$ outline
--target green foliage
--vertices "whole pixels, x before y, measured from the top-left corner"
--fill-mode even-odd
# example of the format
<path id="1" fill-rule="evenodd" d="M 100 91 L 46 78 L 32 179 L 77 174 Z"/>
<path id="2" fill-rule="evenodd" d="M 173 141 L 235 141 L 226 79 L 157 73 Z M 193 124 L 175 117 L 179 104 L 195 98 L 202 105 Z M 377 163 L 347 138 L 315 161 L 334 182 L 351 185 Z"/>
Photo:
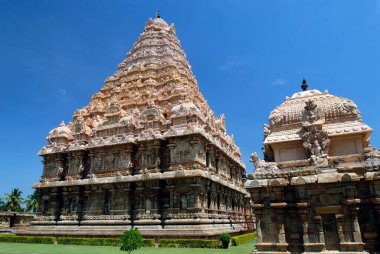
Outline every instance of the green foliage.
<path id="1" fill-rule="evenodd" d="M 154 239 L 143 239 L 142 246 L 145 247 L 155 247 L 156 245 L 156 243 Z"/>
<path id="2" fill-rule="evenodd" d="M 21 206 L 23 202 L 22 196 L 21 198 L 22 192 L 18 189 L 16 188 L 12 190 L 10 194 L 7 194 L 6 192 L 5 203 L 6 201 L 5 208 L 6 210 L 11 211 L 19 212 L 22 210 L 21 207 Z"/>
<path id="3" fill-rule="evenodd" d="M 256 232 L 252 233 L 250 233 L 237 236 L 235 236 L 231 238 L 231 242 L 233 246 L 237 246 L 243 244 L 244 244 L 255 239 L 256 237 Z"/>
<path id="4" fill-rule="evenodd" d="M 117 247 L 121 246 L 121 238 L 92 238 L 86 237 L 88 238 L 82 237 L 83 238 L 77 237 L 62 237 L 54 238 L 56 237 L 36 236 L 27 236 L 5 235 L 0 235 L 0 242 L 26 243 L 35 243 L 48 244 L 52 244 L 56 241 L 58 244 L 67 245 L 77 245 L 100 246 L 117 246 Z M 142 244 L 143 247 L 155 247 L 155 239 L 143 239 Z"/>
<path id="5" fill-rule="evenodd" d="M 130 253 L 135 250 L 141 248 L 143 241 L 142 237 L 138 229 L 136 228 L 137 229 L 132 229 L 123 233 L 123 234 L 121 237 L 121 245 L 120 250 L 124 251 L 128 251 L 128 253 Z"/>
<path id="6" fill-rule="evenodd" d="M 29 195 L 25 201 L 25 206 L 26 204 L 25 210 L 26 212 L 30 212 L 34 213 L 38 208 L 38 195 L 36 190 L 32 193 L 34 194 Z"/>
<path id="7" fill-rule="evenodd" d="M 186 248 L 219 248 L 219 242 L 218 240 L 214 240 L 194 239 L 160 239 L 158 243 L 159 247 L 165 247 Z"/>
<path id="8" fill-rule="evenodd" d="M 0 235 L 0 242 L 4 242 L 23 243 L 30 243 L 49 244 L 54 244 L 55 240 L 55 237 L 39 236 L 26 236 L 6 235 Z"/>
<path id="9" fill-rule="evenodd" d="M 56 240 L 58 244 L 67 245 L 83 245 L 102 246 L 120 246 L 121 244 L 120 239 L 118 238 L 87 238 L 81 237 L 83 238 L 77 237 L 60 237 Z"/>
<path id="10" fill-rule="evenodd" d="M 231 237 L 230 236 L 228 233 L 222 233 L 219 238 L 219 239 L 221 242 L 224 249 L 228 249 L 230 242 Z"/>
<path id="11" fill-rule="evenodd" d="M 5 203 L 3 199 L 1 197 L 0 200 L 0 212 L 3 211 L 5 211 L 6 210 L 5 205 Z"/>

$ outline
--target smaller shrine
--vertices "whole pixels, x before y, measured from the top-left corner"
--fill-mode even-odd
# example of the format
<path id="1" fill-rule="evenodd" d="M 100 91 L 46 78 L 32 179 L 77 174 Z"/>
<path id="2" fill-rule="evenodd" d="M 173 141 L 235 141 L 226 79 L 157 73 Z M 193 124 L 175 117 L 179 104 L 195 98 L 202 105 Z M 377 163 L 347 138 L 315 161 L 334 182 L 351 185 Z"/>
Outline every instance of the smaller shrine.
<path id="1" fill-rule="evenodd" d="M 255 168 L 254 174 L 249 174 L 245 186 L 251 195 L 256 219 L 257 240 L 256 253 L 374 253 L 380 249 L 380 152 L 370 146 L 370 137 L 372 129 L 362 121 L 361 115 L 355 103 L 351 100 L 315 90 L 307 90 L 309 84 L 303 79 L 302 89 L 272 111 L 269 117 L 269 124 L 264 124 L 263 161 L 254 153 L 250 156 Z"/>

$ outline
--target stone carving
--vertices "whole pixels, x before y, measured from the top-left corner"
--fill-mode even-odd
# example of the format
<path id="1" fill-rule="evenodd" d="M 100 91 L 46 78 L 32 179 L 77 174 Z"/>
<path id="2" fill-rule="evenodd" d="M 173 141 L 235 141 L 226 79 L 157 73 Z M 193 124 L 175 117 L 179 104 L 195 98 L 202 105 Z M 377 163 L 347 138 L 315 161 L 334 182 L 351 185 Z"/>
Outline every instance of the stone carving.
<path id="1" fill-rule="evenodd" d="M 281 123 L 284 118 L 284 113 L 281 109 L 277 108 L 273 110 L 270 115 L 269 120 L 271 126 L 276 125 Z"/>
<path id="2" fill-rule="evenodd" d="M 322 111 L 313 100 L 310 99 L 306 101 L 302 118 L 302 125 L 304 129 L 304 132 L 301 137 L 303 142 L 303 145 L 306 150 L 308 154 L 311 165 L 321 164 L 326 161 L 323 159 L 327 156 L 330 144 L 330 140 L 328 137 L 328 133 L 322 129 L 322 125 L 325 123 L 325 119 L 324 115 Z"/>
<path id="3" fill-rule="evenodd" d="M 277 168 L 277 163 L 273 162 L 267 162 L 263 160 L 260 159 L 256 152 L 255 152 L 251 154 L 250 161 L 254 164 L 255 168 L 255 174 L 269 174 L 278 173 L 279 171 L 278 166 Z"/>
<path id="4" fill-rule="evenodd" d="M 268 124 L 264 124 L 264 128 L 263 126 L 264 130 L 264 141 L 266 137 L 271 133 L 270 126 Z"/>
<path id="5" fill-rule="evenodd" d="M 348 114 L 352 114 L 356 116 L 357 120 L 361 121 L 362 120 L 360 112 L 358 109 L 357 105 L 351 100 L 347 100 L 342 104 L 342 108 L 341 109 L 344 113 Z"/>
<path id="6" fill-rule="evenodd" d="M 327 155 L 330 143 L 330 140 L 326 131 L 319 129 L 315 127 L 310 127 L 312 128 L 308 131 L 304 132 L 302 136 L 303 144 L 304 148 L 307 150 L 309 155 L 313 155 L 318 156 Z"/>
<path id="7" fill-rule="evenodd" d="M 325 119 L 324 115 L 322 111 L 317 105 L 314 100 L 309 99 L 304 103 L 306 104 L 302 115 L 302 126 L 306 128 L 310 126 L 322 125 L 325 121 Z"/>

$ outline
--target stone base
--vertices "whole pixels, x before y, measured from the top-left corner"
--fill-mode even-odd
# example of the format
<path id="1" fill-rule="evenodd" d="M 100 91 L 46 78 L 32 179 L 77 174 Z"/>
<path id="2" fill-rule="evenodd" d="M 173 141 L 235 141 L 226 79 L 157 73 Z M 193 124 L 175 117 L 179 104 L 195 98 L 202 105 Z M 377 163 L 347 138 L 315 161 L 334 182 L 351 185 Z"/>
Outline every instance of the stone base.
<path id="1" fill-rule="evenodd" d="M 221 232 L 236 233 L 246 232 L 247 228 L 243 224 L 217 223 L 206 220 L 204 221 L 187 221 L 186 224 L 181 221 L 170 220 L 162 224 L 160 220 L 139 220 L 134 222 L 134 228 L 138 228 L 145 238 L 179 237 L 184 238 L 214 238 L 219 236 Z M 18 235 L 46 235 L 69 236 L 107 237 L 118 237 L 125 231 L 131 229 L 131 224 L 124 221 L 112 221 L 114 222 L 94 221 L 80 224 L 79 226 L 77 222 L 73 221 L 69 223 L 60 222 L 55 225 L 32 224 L 27 228 L 23 230 L 17 230 L 14 232 Z"/>
<path id="2" fill-rule="evenodd" d="M 259 253 L 257 254 L 263 253 L 267 254 L 272 253 L 283 254 L 287 253 L 290 254 L 289 250 L 288 252 L 287 250 L 288 244 L 286 243 L 257 243 L 256 246 L 257 250 L 252 253 Z"/>

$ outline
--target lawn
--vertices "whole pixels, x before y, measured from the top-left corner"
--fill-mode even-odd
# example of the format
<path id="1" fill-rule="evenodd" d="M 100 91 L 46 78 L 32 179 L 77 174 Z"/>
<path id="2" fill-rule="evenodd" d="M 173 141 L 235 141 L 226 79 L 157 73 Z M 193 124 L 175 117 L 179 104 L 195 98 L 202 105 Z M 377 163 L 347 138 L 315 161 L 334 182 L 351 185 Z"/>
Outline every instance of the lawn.
<path id="1" fill-rule="evenodd" d="M 98 246 L 89 246 L 67 245 L 34 244 L 12 243 L 0 243 L 0 254 L 80 254 L 119 254 L 128 253 L 120 251 L 118 247 Z M 133 252 L 133 254 L 223 254 L 251 254 L 254 246 L 254 241 L 249 242 L 249 243 L 238 246 L 232 246 L 228 249 L 211 249 L 189 248 L 151 248 L 145 247 Z"/>

